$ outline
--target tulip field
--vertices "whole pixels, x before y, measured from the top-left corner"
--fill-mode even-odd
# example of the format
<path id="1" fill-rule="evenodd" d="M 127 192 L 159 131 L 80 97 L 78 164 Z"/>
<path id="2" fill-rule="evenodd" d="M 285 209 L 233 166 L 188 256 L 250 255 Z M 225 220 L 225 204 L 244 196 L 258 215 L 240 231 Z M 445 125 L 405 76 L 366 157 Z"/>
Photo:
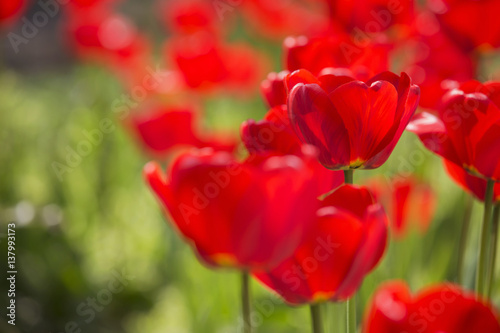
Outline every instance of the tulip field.
<path id="1" fill-rule="evenodd" d="M 2 0 L 0 9 L 0 247 L 2 262 L 0 332 L 10 333 L 212 333 L 500 333 L 500 258 L 498 254 L 500 209 L 500 1 L 496 0 L 104 0 Z"/>

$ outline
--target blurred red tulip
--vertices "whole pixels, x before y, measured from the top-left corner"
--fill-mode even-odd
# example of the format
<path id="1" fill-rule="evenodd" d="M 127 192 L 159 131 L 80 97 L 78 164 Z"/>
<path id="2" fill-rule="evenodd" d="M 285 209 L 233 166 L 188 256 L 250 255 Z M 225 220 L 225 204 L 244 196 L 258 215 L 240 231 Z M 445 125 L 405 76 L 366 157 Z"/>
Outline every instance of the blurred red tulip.
<path id="1" fill-rule="evenodd" d="M 465 50 L 470 50 L 484 45 L 495 48 L 500 46 L 500 22 L 497 15 L 500 11 L 500 2 L 496 0 L 428 0 L 428 5 L 430 9 L 434 11 L 445 32 L 457 43 Z"/>
<path id="2" fill-rule="evenodd" d="M 336 24 L 340 24 L 346 30 L 359 35 L 379 33 L 386 30 L 394 25 L 398 25 L 398 29 L 400 30 L 411 25 L 415 14 L 415 0 L 405 0 L 401 1 L 397 0 L 326 0 L 330 8 L 330 14 L 332 21 Z"/>
<path id="3" fill-rule="evenodd" d="M 194 247 L 204 262 L 216 266 L 225 266 L 248 269 L 257 269 L 273 266 L 292 254 L 302 240 L 317 209 L 317 200 L 314 196 L 314 186 L 309 157 L 301 158 L 293 155 L 281 156 L 256 156 L 243 162 L 236 162 L 228 152 L 214 152 L 211 148 L 185 153 L 175 160 L 166 179 L 156 163 L 147 164 L 144 171 L 150 186 L 170 213 L 173 223 L 180 232 Z"/>
<path id="4" fill-rule="evenodd" d="M 245 1 L 240 1 L 243 15 L 247 23 L 252 29 L 257 31 L 263 36 L 270 38 L 281 39 L 290 35 L 299 35 L 303 34 L 310 35 L 316 35 L 321 33 L 328 29 L 329 24 L 327 15 L 324 14 L 327 12 L 326 4 L 319 2 L 313 3 L 303 0 L 275 0 L 271 1 L 263 0 L 247 0 Z"/>
<path id="5" fill-rule="evenodd" d="M 438 116 L 424 112 L 416 115 L 409 125 L 407 129 L 417 134 L 428 149 L 463 168 L 477 176 L 500 181 L 500 82 L 491 82 L 483 84 L 476 81 L 470 81 L 461 85 L 459 89 L 454 89 L 445 94 L 441 102 Z"/>
<path id="6" fill-rule="evenodd" d="M 144 36 L 140 35 L 133 24 L 124 16 L 110 12 L 106 9 L 99 8 L 98 10 L 84 11 L 70 17 L 67 23 L 69 32 L 70 42 L 79 56 L 87 60 L 91 60 L 99 62 L 107 66 L 116 71 L 120 75 L 129 73 L 141 69 L 146 66 L 149 59 L 150 50 L 149 43 Z"/>
<path id="7" fill-rule="evenodd" d="M 9 25 L 14 23 L 23 13 L 26 6 L 27 2 L 26 0 L 6 0 L 0 2 L 0 27 Z"/>
<path id="8" fill-rule="evenodd" d="M 307 238 L 302 242 L 293 255 L 268 272 L 255 272 L 255 277 L 265 285 L 279 294 L 289 303 L 294 304 L 312 303 L 329 300 L 334 301 L 348 299 L 360 286 L 364 277 L 377 265 L 385 250 L 387 238 L 387 219 L 381 206 L 375 202 L 366 188 L 349 185 L 344 185 L 325 198 L 322 202 L 315 219 L 310 221 L 312 229 Z"/>
<path id="9" fill-rule="evenodd" d="M 294 128 L 301 141 L 315 146 L 320 150 L 319 160 L 328 169 L 371 169 L 379 167 L 387 160 L 416 109 L 419 97 L 419 87 L 411 84 L 411 79 L 404 73 L 399 76 L 389 72 L 382 73 L 365 82 L 354 80 L 351 76 L 328 74 L 316 77 L 306 70 L 299 70 L 289 75 L 286 80 L 288 95 L 288 111 Z"/>
<path id="10" fill-rule="evenodd" d="M 448 173 L 453 180 L 465 191 L 471 194 L 479 200 L 484 201 L 485 194 L 486 192 L 487 182 L 485 179 L 474 176 L 470 174 L 465 170 L 461 167 L 443 158 L 443 162 Z M 500 202 L 500 183 L 495 183 L 494 188 L 494 193 L 493 202 Z"/>
<path id="11" fill-rule="evenodd" d="M 315 75 L 319 75 L 322 70 L 329 67 L 338 68 L 348 68 L 355 74 L 357 79 L 367 79 L 374 75 L 389 69 L 388 54 L 390 48 L 387 44 L 376 41 L 354 41 L 351 36 L 344 33 L 336 33 L 327 37 L 308 38 L 304 36 L 298 37 L 289 37 L 284 40 L 284 49 L 286 68 L 290 71 L 294 71 L 300 69 L 306 69 Z"/>
<path id="12" fill-rule="evenodd" d="M 229 74 L 225 65 L 223 56 L 221 53 L 221 48 L 220 43 L 216 37 L 207 32 L 199 32 L 194 34 L 186 36 L 180 36 L 173 39 L 165 45 L 165 51 L 167 58 L 171 60 L 178 68 L 183 75 L 188 86 L 192 88 L 197 88 L 222 82 L 227 78 Z"/>
<path id="13" fill-rule="evenodd" d="M 234 43 L 226 46 L 224 50 L 224 59 L 227 70 L 229 74 L 225 88 L 238 93 L 241 95 L 252 95 L 257 91 L 259 84 L 266 72 L 268 72 L 268 60 L 265 55 L 258 52 L 253 48 L 251 46 L 244 43 Z"/>
<path id="14" fill-rule="evenodd" d="M 250 154 L 270 154 L 268 153 L 287 155 L 291 154 L 302 155 L 302 144 L 296 135 L 289 120 L 286 105 L 281 105 L 273 108 L 268 112 L 263 120 L 256 122 L 253 120 L 248 120 L 243 123 L 241 127 L 241 134 L 242 140 Z M 312 166 L 314 169 L 314 176 L 318 184 L 315 196 L 317 197 L 330 191 L 343 184 L 344 180 L 343 172 L 329 170 L 323 167 L 320 163 L 316 162 Z"/>
<path id="15" fill-rule="evenodd" d="M 236 146 L 236 140 L 227 136 L 219 135 L 201 135 L 199 128 L 199 122 L 196 116 L 196 112 L 191 107 L 169 107 L 161 105 L 152 105 L 135 113 L 130 116 L 129 124 L 147 151 L 154 155 L 161 157 L 169 153 L 173 148 L 182 147 L 195 147 L 200 148 L 207 147 L 211 147 L 218 150 L 233 151 Z"/>
<path id="16" fill-rule="evenodd" d="M 183 75 L 187 86 L 198 89 L 210 89 L 216 87 L 222 87 L 239 90 L 247 90 L 257 86 L 264 60 L 261 55 L 246 45 L 240 44 L 230 44 L 226 45 L 215 36 L 207 32 L 198 32 L 185 36 L 179 36 L 174 38 L 165 45 L 165 49 L 166 58 L 176 65 L 179 70 Z"/>
<path id="17" fill-rule="evenodd" d="M 476 299 L 475 295 L 465 291 L 458 286 L 450 284 L 440 284 L 426 289 L 413 296 L 404 282 L 391 282 L 383 285 L 375 292 L 363 326 L 363 333 L 398 333 L 402 332 L 413 333 L 466 333 L 477 332 L 500 333 L 500 325 L 494 311 Z"/>
<path id="18" fill-rule="evenodd" d="M 266 115 L 263 120 L 257 122 L 251 119 L 244 122 L 241 127 L 241 136 L 243 142 L 250 153 L 262 153 L 275 152 L 283 154 L 296 154 L 300 152 L 302 144 L 294 132 L 288 117 L 286 105 L 280 105 L 271 109 Z"/>
<path id="19" fill-rule="evenodd" d="M 286 104 L 287 93 L 284 81 L 286 76 L 291 72 L 285 70 L 278 73 L 273 72 L 269 73 L 266 79 L 262 81 L 260 88 L 261 88 L 261 92 L 269 107 L 273 108 L 273 107 L 282 105 Z"/>
<path id="20" fill-rule="evenodd" d="M 160 10 L 163 20 L 166 26 L 175 33 L 190 34 L 202 31 L 207 31 L 213 33 L 218 32 L 220 28 L 217 23 L 216 12 L 212 3 L 204 0 L 189 0 L 187 1 L 166 1 L 162 3 Z"/>
<path id="21" fill-rule="evenodd" d="M 406 233 L 411 222 L 415 222 L 419 231 L 423 233 L 427 231 L 435 213 L 437 201 L 436 194 L 428 184 L 420 182 L 412 177 L 398 177 L 396 176 L 388 182 L 381 179 L 373 179 L 367 182 L 366 186 L 368 187 L 375 198 L 378 202 L 382 203 L 388 212 L 392 232 L 397 237 L 403 237 Z"/>

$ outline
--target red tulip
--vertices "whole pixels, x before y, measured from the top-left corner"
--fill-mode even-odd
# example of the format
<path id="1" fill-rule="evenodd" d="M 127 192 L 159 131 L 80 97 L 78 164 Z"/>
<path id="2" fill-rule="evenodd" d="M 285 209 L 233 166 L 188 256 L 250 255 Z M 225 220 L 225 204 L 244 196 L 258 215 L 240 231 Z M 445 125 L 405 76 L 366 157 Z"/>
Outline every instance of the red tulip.
<path id="1" fill-rule="evenodd" d="M 328 169 L 370 169 L 379 167 L 387 160 L 416 109 L 419 97 L 419 88 L 411 83 L 411 79 L 403 72 L 401 77 L 389 72 L 381 73 L 365 82 L 355 80 L 351 77 L 331 74 L 315 77 L 307 71 L 299 70 L 287 76 L 288 102 L 288 109 L 293 126 L 301 141 L 316 146 L 320 152 L 319 160 Z"/>
<path id="2" fill-rule="evenodd" d="M 437 202 L 436 195 L 432 189 L 428 184 L 420 182 L 412 177 L 396 177 L 390 180 L 374 179 L 368 182 L 367 186 L 370 190 L 377 201 L 383 204 L 386 209 L 389 213 L 389 220 L 391 225 L 391 229 L 396 237 L 401 237 L 405 235 L 411 222 L 415 222 L 420 232 L 426 232 L 433 218 Z"/>
<path id="3" fill-rule="evenodd" d="M 218 31 L 216 12 L 212 4 L 206 1 L 194 0 L 187 1 L 173 1 L 165 2 L 161 7 L 161 11 L 162 17 L 166 26 L 176 33 L 180 33 L 189 34 L 201 31 L 208 31 L 213 33 Z"/>
<path id="4" fill-rule="evenodd" d="M 445 94 L 441 102 L 438 116 L 424 112 L 416 115 L 408 127 L 409 131 L 416 133 L 427 148 L 437 154 L 465 169 L 474 175 L 499 181 L 500 175 L 500 82 L 490 82 L 483 85 L 476 81 L 470 81 L 461 85 L 459 89 L 454 89 Z"/>
<path id="5" fill-rule="evenodd" d="M 276 0 L 271 1 L 265 0 L 247 0 L 241 2 L 242 13 L 248 25 L 262 35 L 268 38 L 273 38 L 282 39 L 287 36 L 304 34 L 309 35 L 316 35 L 326 30 L 329 24 L 325 6 L 320 3 L 312 6 L 304 1 Z M 227 12 L 228 17 L 230 12 Z"/>
<path id="6" fill-rule="evenodd" d="M 493 310 L 476 299 L 475 295 L 465 291 L 458 286 L 450 284 L 444 284 L 436 285 L 420 292 L 416 295 L 412 296 L 405 283 L 401 282 L 391 282 L 382 286 L 375 292 L 363 326 L 363 333 L 436 333 L 440 332 L 453 333 L 466 333 L 477 332 L 500 333 L 500 326 L 498 320 Z"/>
<path id="7" fill-rule="evenodd" d="M 148 151 L 154 155 L 162 156 L 170 152 L 173 148 L 182 147 L 199 147 L 197 148 L 210 147 L 219 150 L 233 151 L 236 145 L 235 140 L 221 135 L 215 136 L 202 135 L 198 129 L 198 119 L 195 111 L 189 107 L 169 107 L 161 105 L 153 105 L 133 114 L 130 117 L 129 123 L 141 142 Z"/>
<path id="8" fill-rule="evenodd" d="M 239 44 L 226 44 L 221 41 L 215 36 L 207 32 L 202 31 L 185 36 L 178 36 L 167 43 L 164 48 L 167 59 L 174 63 L 183 75 L 187 86 L 196 89 L 210 89 L 216 87 L 221 87 L 233 89 L 247 90 L 257 85 L 263 61 L 261 55 L 252 49 L 245 45 Z"/>
<path id="9" fill-rule="evenodd" d="M 171 59 L 176 65 L 184 77 L 187 85 L 192 88 L 197 88 L 205 86 L 209 86 L 221 82 L 227 78 L 229 74 L 225 66 L 223 57 L 219 50 L 221 50 L 220 43 L 216 37 L 206 32 L 200 32 L 187 36 L 178 37 L 167 43 L 165 47 L 165 51 L 167 55 L 167 59 Z"/>
<path id="10" fill-rule="evenodd" d="M 145 67 L 149 56 L 149 44 L 145 37 L 139 34 L 134 25 L 126 17 L 113 13 L 106 9 L 101 8 L 89 11 L 83 11 L 71 16 L 67 23 L 68 25 L 70 42 L 79 56 L 86 59 L 95 60 L 115 69 L 120 75 L 125 71 L 129 73 L 135 71 L 139 67 Z"/>
<path id="11" fill-rule="evenodd" d="M 346 31 L 351 31 L 356 34 L 372 34 L 384 31 L 395 25 L 402 26 L 409 26 L 413 20 L 415 9 L 415 1 L 411 0 L 396 1 L 392 0 L 326 0 L 330 8 L 330 13 L 332 20 L 336 23 L 340 23 Z"/>
<path id="12" fill-rule="evenodd" d="M 457 43 L 467 50 L 484 45 L 496 48 L 500 46 L 500 22 L 497 15 L 500 11 L 500 2 L 496 0 L 429 0 L 429 8 L 435 12 L 445 32 Z"/>
<path id="13" fill-rule="evenodd" d="M 298 155 L 302 155 L 302 144 L 296 135 L 290 123 L 288 116 L 286 105 L 281 105 L 273 108 L 268 112 L 263 120 L 256 122 L 253 120 L 248 120 L 243 123 L 241 127 L 241 134 L 242 140 L 250 154 L 267 154 L 271 153 L 285 155 L 291 154 Z M 344 181 L 344 174 L 340 171 L 333 171 L 327 169 L 317 162 L 313 164 L 314 172 L 314 176 L 318 184 L 315 196 L 317 197 L 334 189 L 341 185 Z"/>
<path id="14" fill-rule="evenodd" d="M 375 202 L 367 189 L 350 185 L 344 185 L 325 198 L 321 204 L 321 208 L 317 211 L 316 218 L 310 221 L 312 228 L 306 239 L 302 242 L 293 255 L 268 272 L 255 272 L 255 277 L 265 285 L 280 294 L 288 303 L 295 304 L 312 303 L 329 300 L 335 301 L 348 299 L 360 286 L 365 275 L 371 271 L 379 261 L 386 247 L 387 229 L 387 222 L 385 214 L 381 206 Z"/>
<path id="15" fill-rule="evenodd" d="M 265 80 L 261 84 L 261 92 L 265 99 L 269 107 L 273 108 L 273 107 L 282 105 L 286 104 L 287 93 L 284 81 L 286 76 L 291 72 L 285 70 L 278 73 L 273 72 L 269 74 Z"/>
<path id="16" fill-rule="evenodd" d="M 9 25 L 15 22 L 21 15 L 24 11 L 27 1 L 25 0 L 7 0 L 0 2 L 0 26 L 4 26 Z"/>
<path id="17" fill-rule="evenodd" d="M 275 152 L 283 154 L 296 154 L 301 152 L 302 143 L 295 134 L 291 125 L 288 117 L 286 105 L 280 105 L 271 109 L 266 115 L 263 120 L 257 122 L 251 119 L 244 122 L 241 127 L 241 136 L 243 142 L 250 153 L 262 153 Z"/>
<path id="18" fill-rule="evenodd" d="M 268 64 L 268 60 L 264 54 L 259 53 L 249 45 L 244 43 L 234 43 L 226 46 L 224 50 L 224 60 L 229 76 L 225 87 L 242 95 L 253 95 L 258 87 L 260 82 L 267 71 Z"/>
<path id="19" fill-rule="evenodd" d="M 371 42 L 355 42 L 350 35 L 343 33 L 336 33 L 326 37 L 308 38 L 303 36 L 295 38 L 289 37 L 284 40 L 284 48 L 286 67 L 289 71 L 294 71 L 300 69 L 306 69 L 315 75 L 319 75 L 324 68 L 348 68 L 355 74 L 357 79 L 367 79 L 374 75 L 384 71 L 387 71 L 389 67 L 388 56 L 389 47 L 386 45 L 375 40 Z"/>
<path id="20" fill-rule="evenodd" d="M 256 156 L 243 162 L 236 162 L 228 152 L 214 152 L 211 148 L 184 153 L 175 160 L 166 180 L 156 163 L 149 163 L 145 168 L 145 175 L 151 187 L 171 215 L 171 220 L 180 232 L 195 249 L 205 263 L 216 266 L 226 266 L 249 269 L 273 266 L 292 254 L 302 240 L 309 227 L 309 222 L 317 209 L 317 200 L 314 196 L 314 184 L 309 163 L 313 161 L 310 157 L 286 156 Z"/>
<path id="21" fill-rule="evenodd" d="M 487 184 L 487 180 L 471 175 L 465 170 L 461 167 L 444 159 L 443 158 L 443 162 L 448 173 L 453 180 L 465 191 L 475 196 L 479 201 L 484 201 L 486 190 Z M 493 202 L 500 202 L 500 183 L 495 183 L 494 188 L 494 193 Z"/>

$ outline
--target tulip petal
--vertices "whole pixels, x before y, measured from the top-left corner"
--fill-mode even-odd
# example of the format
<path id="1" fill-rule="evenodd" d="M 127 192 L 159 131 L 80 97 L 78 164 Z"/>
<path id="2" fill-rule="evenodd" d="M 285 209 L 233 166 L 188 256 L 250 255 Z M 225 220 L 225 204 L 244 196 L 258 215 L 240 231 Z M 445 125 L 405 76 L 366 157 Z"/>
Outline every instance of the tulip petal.
<path id="1" fill-rule="evenodd" d="M 355 80 L 351 77 L 343 75 L 342 76 L 330 74 L 326 74 L 319 76 L 319 79 L 321 87 L 329 94 L 330 94 L 335 90 L 344 84 L 354 81 Z"/>
<path id="2" fill-rule="evenodd" d="M 500 141 L 500 133 L 498 129 L 500 125 L 500 111 L 492 101 L 483 93 L 475 93 L 465 94 L 462 90 L 455 89 L 447 94 L 443 108 L 440 112 L 441 118 L 444 119 L 444 125 L 462 163 L 461 165 L 480 174 L 485 177 L 499 179 L 500 173 L 494 169 L 498 167 L 500 160 L 498 153 L 498 144 Z"/>
<path id="3" fill-rule="evenodd" d="M 286 100 L 287 96 L 284 80 L 289 73 L 288 71 L 283 71 L 279 73 L 269 73 L 266 79 L 262 82 L 260 86 L 261 92 L 265 99 L 267 103 L 271 108 L 280 105 L 286 104 Z"/>
<path id="4" fill-rule="evenodd" d="M 462 167 L 462 163 L 446 131 L 445 126 L 441 120 L 432 114 L 426 112 L 422 112 L 414 116 L 406 129 L 418 135 L 425 147 L 435 153 Z"/>
<path id="5" fill-rule="evenodd" d="M 300 152 L 302 144 L 291 128 L 288 128 L 283 125 L 279 126 L 271 121 L 263 120 L 256 122 L 252 120 L 246 120 L 241 127 L 241 135 L 243 143 L 250 153 L 254 153 L 275 152 L 285 154 L 295 154 Z"/>
<path id="6" fill-rule="evenodd" d="M 285 81 L 285 86 L 289 94 L 296 85 L 301 83 L 304 84 L 320 84 L 320 82 L 313 74 L 308 71 L 304 69 L 300 69 L 293 72 L 286 76 Z"/>
<path id="7" fill-rule="evenodd" d="M 390 131 L 375 150 L 373 157 L 366 162 L 366 168 L 376 168 L 382 165 L 388 158 L 392 152 L 400 138 L 404 130 L 410 121 L 418 105 L 420 96 L 420 91 L 418 87 L 411 84 L 411 80 L 406 73 L 402 73 L 400 79 L 397 75 L 387 72 L 379 75 L 378 77 L 387 79 L 390 82 L 397 88 L 398 94 L 398 104 L 392 127 Z"/>
<path id="8" fill-rule="evenodd" d="M 379 144 L 384 139 L 391 129 L 393 125 L 398 101 L 397 92 L 393 85 L 385 81 L 376 81 L 369 87 L 361 81 L 354 81 L 344 84 L 332 92 L 329 96 L 335 108 L 339 113 L 348 131 L 350 140 L 350 163 L 354 164 L 366 161 L 373 153 Z"/>
<path id="9" fill-rule="evenodd" d="M 311 144 L 315 146 L 319 149 L 319 160 L 326 168 L 335 169 L 348 164 L 349 158 L 349 147 L 348 134 L 340 116 L 324 91 L 318 84 L 308 84 L 306 85 L 299 83 L 293 89 L 290 93 L 288 101 L 288 110 L 290 119 L 297 135 L 302 142 Z"/>
<path id="10" fill-rule="evenodd" d="M 382 206 L 378 204 L 369 206 L 365 222 L 364 221 L 366 230 L 364 234 L 364 239 L 361 240 L 359 249 L 355 255 L 348 274 L 344 278 L 342 285 L 340 285 L 337 291 L 336 299 L 345 299 L 350 297 L 359 287 L 365 275 L 373 269 L 379 261 L 384 253 L 387 241 L 387 228 L 388 222 Z"/>
<path id="11" fill-rule="evenodd" d="M 476 295 L 463 290 L 458 286 L 447 283 L 439 284 L 423 290 L 413 297 L 407 286 L 402 282 L 397 281 L 384 284 L 375 293 L 365 321 L 363 332 L 368 333 L 395 332 L 427 332 L 431 333 L 446 332 L 462 333 L 479 332 L 500 333 L 500 325 L 496 316 L 489 305 L 483 303 L 477 299 Z"/>
<path id="12" fill-rule="evenodd" d="M 368 206 L 374 204 L 374 200 L 373 197 L 367 188 L 351 185 L 346 184 L 330 194 L 323 199 L 322 203 L 322 207 L 332 206 L 341 208 L 357 216 L 362 219 Z"/>
<path id="13" fill-rule="evenodd" d="M 500 121 L 490 127 L 483 135 L 476 147 L 476 160 L 474 165 L 479 173 L 498 182 L 500 181 Z"/>

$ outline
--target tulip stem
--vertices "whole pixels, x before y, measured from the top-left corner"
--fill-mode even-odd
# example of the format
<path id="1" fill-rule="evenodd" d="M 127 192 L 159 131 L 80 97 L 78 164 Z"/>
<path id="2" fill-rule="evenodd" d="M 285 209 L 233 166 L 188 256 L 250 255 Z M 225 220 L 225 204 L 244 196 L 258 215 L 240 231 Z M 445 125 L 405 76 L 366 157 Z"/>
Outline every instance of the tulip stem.
<path id="1" fill-rule="evenodd" d="M 311 304 L 310 307 L 311 316 L 312 324 L 312 332 L 315 333 L 323 333 L 322 318 L 321 309 L 320 304 Z"/>
<path id="2" fill-rule="evenodd" d="M 251 308 L 250 293 L 250 277 L 248 271 L 243 271 L 242 276 L 242 286 L 241 290 L 242 304 L 242 311 L 243 317 L 244 333 L 252 333 L 252 327 L 250 317 Z"/>
<path id="3" fill-rule="evenodd" d="M 461 231 L 458 253 L 457 276 L 457 280 L 458 284 L 464 286 L 464 278 L 463 274 L 465 258 L 466 249 L 467 241 L 472 213 L 474 200 L 472 196 L 465 193 L 464 204 L 465 206 Z"/>
<path id="4" fill-rule="evenodd" d="M 487 289 L 486 287 L 488 299 L 491 299 L 492 291 L 494 282 L 495 272 L 496 257 L 498 238 L 498 229 L 500 217 L 500 202 L 494 206 L 492 223 L 493 223 L 491 231 L 491 236 L 490 255 L 489 270 L 487 282 Z"/>
<path id="5" fill-rule="evenodd" d="M 354 294 L 350 299 L 346 301 L 346 323 L 347 333 L 356 333 L 356 295 Z M 354 170 L 350 169 L 344 171 L 344 176 L 345 184 L 353 184 L 353 176 Z"/>
<path id="6" fill-rule="evenodd" d="M 344 174 L 345 184 L 353 184 L 353 176 L 354 170 L 350 169 L 346 170 L 344 170 Z"/>
<path id="7" fill-rule="evenodd" d="M 357 326 L 356 323 L 356 294 L 354 294 L 350 299 L 346 301 L 346 315 L 347 333 L 356 333 Z"/>
<path id="8" fill-rule="evenodd" d="M 492 212 L 493 190 L 494 185 L 494 181 L 488 180 L 485 194 L 484 207 L 484 211 L 482 229 L 481 234 L 480 247 L 479 258 L 476 277 L 476 293 L 479 298 L 485 296 L 485 280 L 487 259 L 488 249 L 488 245 L 490 229 L 490 225 Z"/>

